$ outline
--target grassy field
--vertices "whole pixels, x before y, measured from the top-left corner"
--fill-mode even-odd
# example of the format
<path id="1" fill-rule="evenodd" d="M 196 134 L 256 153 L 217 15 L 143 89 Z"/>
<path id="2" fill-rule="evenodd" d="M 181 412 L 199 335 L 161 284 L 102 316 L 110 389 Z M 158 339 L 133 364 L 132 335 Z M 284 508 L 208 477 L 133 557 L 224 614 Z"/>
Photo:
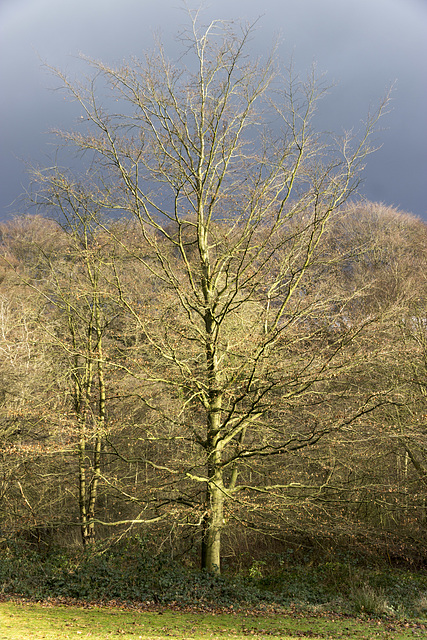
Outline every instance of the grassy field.
<path id="1" fill-rule="evenodd" d="M 326 639 L 351 638 L 363 640 L 404 640 L 427 636 L 427 626 L 421 623 L 386 620 L 374 620 L 350 618 L 326 613 L 309 615 L 295 611 L 280 613 L 208 613 L 159 609 L 155 611 L 129 610 L 112 607 L 97 607 L 89 605 L 83 607 L 28 603 L 16 601 L 0 602 L 0 640 L 58 640 L 71 639 L 104 640 L 108 638 L 121 638 L 125 640 L 168 640 L 173 639 L 212 640 L 230 638 L 237 640 L 252 638 L 263 640 L 274 638 L 284 640 L 294 640 L 298 638 Z"/>

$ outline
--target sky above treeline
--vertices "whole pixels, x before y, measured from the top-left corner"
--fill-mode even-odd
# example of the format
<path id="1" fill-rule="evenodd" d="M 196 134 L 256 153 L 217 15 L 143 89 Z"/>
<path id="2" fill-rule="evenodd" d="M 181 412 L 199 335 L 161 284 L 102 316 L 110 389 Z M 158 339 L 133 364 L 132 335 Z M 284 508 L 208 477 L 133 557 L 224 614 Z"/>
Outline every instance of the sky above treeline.
<path id="1" fill-rule="evenodd" d="M 326 72 L 326 82 L 333 86 L 321 106 L 317 122 L 320 129 L 340 133 L 345 129 L 358 129 L 369 111 L 377 105 L 390 87 L 394 85 L 391 109 L 383 119 L 374 143 L 382 146 L 368 161 L 359 194 L 373 201 L 379 201 L 427 219 L 427 0 L 256 0 L 212 0 L 203 4 L 202 21 L 207 23 L 213 19 L 238 20 L 252 23 L 259 17 L 251 44 L 253 56 L 267 54 L 274 40 L 279 37 L 279 56 L 285 67 L 292 56 L 295 69 L 303 75 L 315 62 L 319 73 Z M 140 57 L 153 46 L 153 33 L 159 33 L 170 58 L 176 60 L 182 51 L 175 37 L 189 23 L 185 4 L 179 0 L 0 0 L 0 116 L 0 221 L 25 211 L 25 201 L 19 197 L 29 186 L 27 164 L 50 165 L 55 154 L 55 137 L 49 132 L 53 129 L 74 129 L 79 112 L 76 105 L 67 100 L 62 93 L 53 90 L 59 84 L 46 70 L 44 63 L 60 68 L 78 79 L 87 72 L 79 54 L 114 64 L 133 57 Z M 201 5 L 189 0 L 187 4 L 191 9 Z"/>

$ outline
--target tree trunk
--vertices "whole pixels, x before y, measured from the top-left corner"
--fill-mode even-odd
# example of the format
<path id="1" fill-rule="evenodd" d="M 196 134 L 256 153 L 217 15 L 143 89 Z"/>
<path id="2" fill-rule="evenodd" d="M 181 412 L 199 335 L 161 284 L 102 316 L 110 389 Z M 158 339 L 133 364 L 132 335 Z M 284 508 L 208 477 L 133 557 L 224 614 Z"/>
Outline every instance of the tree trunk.
<path id="1" fill-rule="evenodd" d="M 80 522 L 80 526 L 82 541 L 84 548 L 87 544 L 88 540 L 87 515 L 87 492 L 86 469 L 86 440 L 84 434 L 84 424 L 79 427 L 81 428 L 79 443 L 79 502 Z"/>
<path id="2" fill-rule="evenodd" d="M 211 390 L 210 397 L 210 404 L 208 412 L 207 463 L 208 476 L 206 502 L 207 514 L 203 524 L 202 567 L 212 572 L 220 573 L 221 547 L 221 536 L 224 519 L 224 489 L 222 459 L 222 444 L 220 435 L 221 419 L 222 395 L 215 384 L 216 388 Z"/>
<path id="3" fill-rule="evenodd" d="M 208 515 L 207 529 L 205 533 L 204 542 L 204 550 L 203 567 L 211 572 L 220 573 L 221 567 L 221 536 L 224 519 L 224 495 L 222 483 L 222 470 L 220 473 L 215 475 L 213 481 L 209 483 L 209 489 L 210 507 Z"/>
<path id="4" fill-rule="evenodd" d="M 101 460 L 103 441 L 103 435 L 105 427 L 106 403 L 106 394 L 103 359 L 102 338 L 102 332 L 100 327 L 99 306 L 96 300 L 95 311 L 95 315 L 97 338 L 97 345 L 96 349 L 97 359 L 97 367 L 98 389 L 99 394 L 98 405 L 97 431 L 95 439 L 95 444 L 93 456 L 93 475 L 89 491 L 87 516 L 88 520 L 87 528 L 88 538 L 90 542 L 95 542 L 95 523 L 94 521 L 98 495 L 98 487 L 101 471 Z"/>

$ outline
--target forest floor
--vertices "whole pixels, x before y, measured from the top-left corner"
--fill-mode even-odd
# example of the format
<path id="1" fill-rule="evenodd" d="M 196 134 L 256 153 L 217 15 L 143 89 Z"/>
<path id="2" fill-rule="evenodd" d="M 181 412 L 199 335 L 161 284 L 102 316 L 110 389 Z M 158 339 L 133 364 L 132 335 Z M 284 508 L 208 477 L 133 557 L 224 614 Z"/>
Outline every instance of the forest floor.
<path id="1" fill-rule="evenodd" d="M 113 602 L 103 605 L 84 603 L 75 604 L 55 599 L 36 603 L 25 599 L 12 598 L 0 601 L 0 640 L 60 640 L 69 639 L 104 640 L 108 638 L 121 638 L 125 640 L 169 640 L 175 638 L 181 640 L 213 640 L 230 638 L 237 640 L 252 638 L 260 639 L 295 640 L 299 638 L 324 639 L 399 640 L 427 637 L 427 620 L 402 620 L 390 618 L 353 617 L 325 611 L 308 613 L 297 609 L 236 611 L 210 608 L 205 611 L 198 607 L 162 607 L 150 604 L 128 606 Z"/>

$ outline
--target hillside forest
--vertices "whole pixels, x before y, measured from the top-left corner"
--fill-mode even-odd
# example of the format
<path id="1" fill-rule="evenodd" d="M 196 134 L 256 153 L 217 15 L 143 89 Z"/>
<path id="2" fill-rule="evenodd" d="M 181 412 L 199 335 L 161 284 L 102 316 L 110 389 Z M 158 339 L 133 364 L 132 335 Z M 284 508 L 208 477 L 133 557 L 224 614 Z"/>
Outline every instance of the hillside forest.
<path id="1" fill-rule="evenodd" d="M 34 167 L 30 212 L 0 225 L 0 530 L 2 542 L 17 536 L 38 544 L 92 545 L 139 534 L 151 540 L 152 548 L 215 572 L 244 552 L 254 556 L 272 545 L 348 546 L 398 558 L 425 560 L 427 515 L 427 436 L 426 373 L 427 227 L 421 220 L 386 205 L 358 200 L 356 191 L 384 103 L 367 117 L 361 131 L 332 136 L 316 133 L 316 106 L 326 87 L 311 73 L 305 80 L 279 72 L 275 57 L 253 61 L 246 53 L 251 30 L 217 22 L 202 31 L 196 20 L 182 39 L 184 54 L 179 66 L 172 65 L 160 45 L 144 59 L 115 68 L 88 60 L 91 77 L 78 83 L 53 69 L 66 95 L 77 101 L 82 114 L 76 130 L 58 133 L 58 151 L 50 168 Z"/>

